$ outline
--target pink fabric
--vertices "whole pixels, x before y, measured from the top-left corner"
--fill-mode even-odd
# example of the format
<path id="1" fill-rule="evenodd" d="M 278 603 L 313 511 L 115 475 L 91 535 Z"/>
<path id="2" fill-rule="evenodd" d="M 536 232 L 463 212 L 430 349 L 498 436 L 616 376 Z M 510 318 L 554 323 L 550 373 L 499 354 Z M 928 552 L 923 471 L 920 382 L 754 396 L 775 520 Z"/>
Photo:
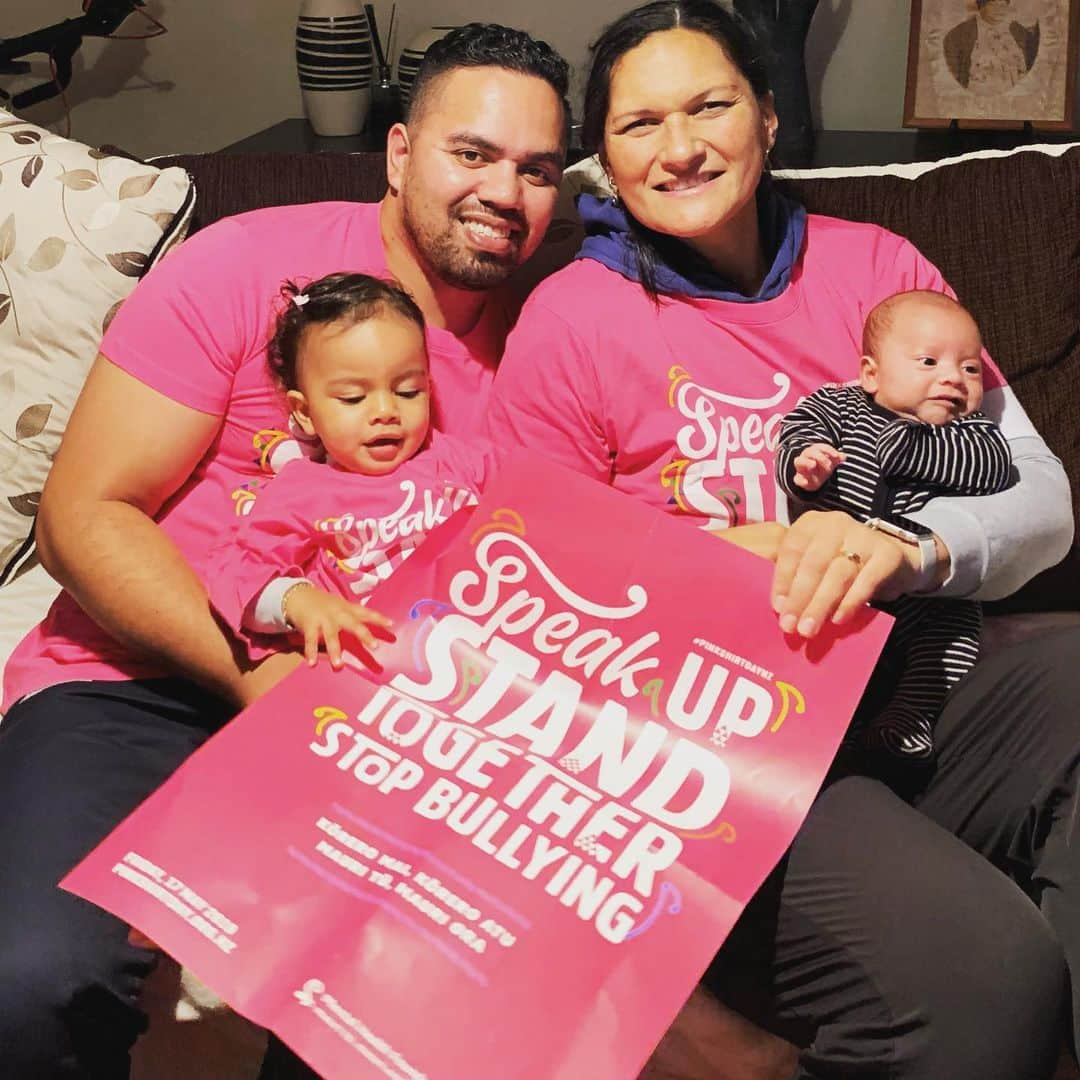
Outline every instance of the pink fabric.
<path id="1" fill-rule="evenodd" d="M 265 368 L 265 345 L 280 301 L 279 289 L 284 278 L 312 279 L 347 269 L 387 276 L 379 224 L 379 204 L 320 203 L 257 211 L 218 222 L 186 242 L 148 275 L 120 309 L 101 346 L 109 360 L 157 391 L 186 406 L 222 417 L 221 432 L 189 480 L 157 516 L 160 523 L 192 561 L 219 537 L 260 479 L 297 453 L 287 438 L 287 414 Z M 67 680 L 151 677 L 162 673 L 156 666 L 139 659 L 97 627 L 64 592 L 44 620 L 19 644 L 5 668 L 4 709 L 26 693 Z M 477 327 L 461 340 L 444 330 L 429 327 L 427 335 L 436 396 L 436 427 L 466 438 L 480 433 L 493 375 L 510 318 L 502 297 L 493 296 Z"/>
<path id="2" fill-rule="evenodd" d="M 528 300 L 508 340 L 492 400 L 490 430 L 498 447 L 528 446 L 569 467 L 606 482 L 648 504 L 710 529 L 786 517 L 785 498 L 775 484 L 773 460 L 781 419 L 802 398 L 825 383 L 846 382 L 857 377 L 863 323 L 872 306 L 892 293 L 917 287 L 950 292 L 941 275 L 907 240 L 880 228 L 810 214 L 803 258 L 794 270 L 791 286 L 774 300 L 756 303 L 661 298 L 656 306 L 639 286 L 593 260 L 579 260 L 540 284 Z M 1004 384 L 997 369 L 985 355 L 988 390 Z"/>
<path id="3" fill-rule="evenodd" d="M 247 514 L 238 520 L 220 546 L 209 556 L 205 574 L 214 607 L 248 646 L 249 655 L 256 660 L 281 647 L 281 637 L 251 633 L 241 625 L 245 610 L 273 578 L 304 575 L 324 590 L 358 602 L 414 552 L 430 531 L 462 506 L 475 504 L 491 470 L 491 456 L 451 438 L 434 434 L 430 445 L 388 476 L 367 476 L 303 459 L 291 462 L 258 492 Z"/>

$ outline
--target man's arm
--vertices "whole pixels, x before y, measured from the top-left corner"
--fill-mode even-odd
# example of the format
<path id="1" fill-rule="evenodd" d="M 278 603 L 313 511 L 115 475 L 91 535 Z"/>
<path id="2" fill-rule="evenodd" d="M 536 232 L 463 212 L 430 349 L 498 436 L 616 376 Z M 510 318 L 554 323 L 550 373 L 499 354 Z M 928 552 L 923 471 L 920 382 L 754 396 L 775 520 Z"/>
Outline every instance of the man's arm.
<path id="1" fill-rule="evenodd" d="M 220 428 L 221 418 L 177 403 L 98 356 L 73 412 L 43 494 L 37 525 L 37 542 L 43 564 L 93 619 L 118 640 L 234 701 L 246 700 L 242 677 L 230 642 L 211 613 L 205 589 L 171 539 L 153 522 L 153 516 L 191 474 Z"/>

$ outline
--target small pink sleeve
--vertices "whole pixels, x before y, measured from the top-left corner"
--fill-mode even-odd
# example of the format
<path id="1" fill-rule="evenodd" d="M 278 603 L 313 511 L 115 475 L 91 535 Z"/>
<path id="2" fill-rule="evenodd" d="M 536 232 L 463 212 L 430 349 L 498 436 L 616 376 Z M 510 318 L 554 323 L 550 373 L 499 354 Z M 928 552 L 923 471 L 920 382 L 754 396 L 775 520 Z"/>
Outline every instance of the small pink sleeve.
<path id="1" fill-rule="evenodd" d="M 601 424 L 607 411 L 602 407 L 593 355 L 576 331 L 543 302 L 534 297 L 527 302 L 508 340 L 495 380 L 489 411 L 489 435 L 496 450 L 503 453 L 518 448 L 529 449 L 585 475 L 610 483 L 612 455 Z"/>
<path id="2" fill-rule="evenodd" d="M 304 509 L 307 504 L 304 493 L 312 487 L 309 463 L 299 461 L 290 464 L 260 489 L 248 514 L 236 520 L 233 528 L 208 556 L 205 576 L 212 605 L 229 627 L 244 641 L 251 639 L 243 624 L 244 612 L 271 580 L 280 577 L 302 577 L 309 573 L 319 550 L 318 538 Z"/>

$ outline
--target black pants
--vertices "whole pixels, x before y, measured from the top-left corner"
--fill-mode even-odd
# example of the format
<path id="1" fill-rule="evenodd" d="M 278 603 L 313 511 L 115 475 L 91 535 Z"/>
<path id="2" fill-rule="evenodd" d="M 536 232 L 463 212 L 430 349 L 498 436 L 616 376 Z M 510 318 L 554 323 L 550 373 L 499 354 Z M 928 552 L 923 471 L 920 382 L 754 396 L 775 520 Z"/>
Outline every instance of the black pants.
<path id="1" fill-rule="evenodd" d="M 1080 971 L 1080 866 L 1071 848 L 1080 820 L 1075 773 L 1080 756 L 1080 728 L 1071 691 L 1072 670 L 1080 661 L 1080 630 L 1035 638 L 984 660 L 955 690 L 938 725 L 939 762 L 912 806 L 878 780 L 849 774 L 833 780 L 818 799 L 788 854 L 749 907 L 707 974 L 707 983 L 735 1006 L 803 1047 L 799 1077 L 871 1077 L 898 1080 L 1033 1080 L 1050 1076 L 1062 1035 L 1065 986 L 1064 956 Z M 0 730 L 0 1077 L 112 1079 L 126 1075 L 128 1049 L 144 1024 L 135 999 L 152 959 L 126 944 L 123 926 L 53 886 L 65 870 L 203 740 L 221 714 L 175 699 L 177 684 L 76 684 L 44 692 L 16 705 Z"/>

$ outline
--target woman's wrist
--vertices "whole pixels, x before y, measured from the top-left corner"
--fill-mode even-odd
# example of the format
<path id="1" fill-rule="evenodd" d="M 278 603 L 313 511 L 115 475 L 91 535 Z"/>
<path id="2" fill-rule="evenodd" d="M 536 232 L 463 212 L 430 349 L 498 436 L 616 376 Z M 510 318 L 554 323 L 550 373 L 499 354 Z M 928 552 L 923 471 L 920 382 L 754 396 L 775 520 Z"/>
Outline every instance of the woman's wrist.
<path id="1" fill-rule="evenodd" d="M 769 560 L 775 562 L 783 538 L 788 527 L 778 522 L 759 522 L 722 529 L 709 530 L 712 535 Z"/>
<path id="2" fill-rule="evenodd" d="M 936 533 L 932 535 L 936 557 L 936 561 L 933 571 L 933 582 L 930 586 L 928 591 L 935 591 L 941 588 L 951 575 L 951 554 L 941 539 Z"/>

